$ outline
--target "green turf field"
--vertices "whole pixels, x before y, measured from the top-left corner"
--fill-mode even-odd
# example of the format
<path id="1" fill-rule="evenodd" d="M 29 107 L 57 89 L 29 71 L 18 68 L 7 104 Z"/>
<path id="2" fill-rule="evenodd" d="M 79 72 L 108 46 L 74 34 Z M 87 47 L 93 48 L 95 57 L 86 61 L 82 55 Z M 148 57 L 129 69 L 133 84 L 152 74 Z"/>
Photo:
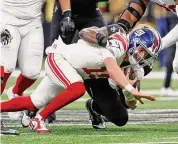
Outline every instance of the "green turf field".
<path id="1" fill-rule="evenodd" d="M 70 125 L 59 123 L 61 124 L 50 125 L 49 127 L 52 132 L 51 134 L 37 134 L 32 130 L 28 128 L 22 128 L 18 123 L 15 127 L 11 127 L 18 130 L 22 133 L 18 136 L 1 136 L 1 142 L 4 144 L 101 144 L 132 143 L 146 143 L 150 144 L 153 143 L 157 144 L 162 143 L 174 143 L 172 144 L 178 143 L 178 121 L 173 121 L 162 123 L 161 120 L 169 118 L 178 118 L 178 114 L 173 112 L 169 114 L 169 112 L 165 115 L 160 115 L 159 119 L 160 119 L 160 123 L 153 123 L 153 124 L 145 122 L 141 124 L 135 123 L 138 118 L 151 119 L 155 119 L 159 117 L 155 116 L 160 114 L 158 113 L 152 115 L 146 114 L 148 115 L 139 115 L 135 118 L 134 114 L 131 117 L 131 121 L 126 126 L 122 127 L 117 127 L 109 123 L 107 130 L 96 130 L 91 127 L 90 123 L 84 122 L 86 123 L 79 123 L 74 126 L 72 122 Z M 172 100 L 166 99 L 168 96 L 163 97 L 159 95 L 156 95 L 157 101 L 153 102 L 145 101 L 145 104 L 138 107 L 138 110 L 142 111 L 143 110 L 167 109 L 174 110 L 178 109 L 178 98 L 172 96 Z M 142 85 L 141 90 L 160 90 L 163 84 L 163 80 L 143 80 L 141 84 Z M 81 110 L 85 111 L 85 100 L 90 97 L 86 95 L 80 100 L 82 101 L 77 101 L 63 108 L 63 110 Z M 69 115 L 71 116 L 65 115 L 57 115 L 57 118 L 64 119 L 74 118 L 78 118 L 77 115 Z M 40 79 L 26 92 L 26 94 L 31 93 L 39 83 Z M 7 85 L 6 89 L 14 84 L 16 78 L 11 78 Z M 172 85 L 175 90 L 177 86 L 177 80 L 173 80 Z M 1 98 L 2 100 L 6 100 L 7 98 L 6 94 L 3 94 Z M 80 116 L 87 121 L 88 115 Z"/>
<path id="2" fill-rule="evenodd" d="M 6 136 L 2 137 L 2 143 L 5 144 L 106 144 L 127 143 L 149 143 L 153 142 L 158 144 L 160 142 L 164 142 L 165 144 L 170 143 L 178 143 L 178 124 L 160 124 L 158 125 L 153 124 L 149 125 L 127 125 L 123 127 L 119 128 L 115 126 L 109 125 L 107 130 L 95 130 L 93 129 L 89 126 L 56 126 L 51 127 L 52 133 L 50 134 L 37 134 L 32 131 L 33 130 L 28 129 L 18 128 L 19 132 L 20 130 L 22 135 L 13 137 L 14 136 Z"/>

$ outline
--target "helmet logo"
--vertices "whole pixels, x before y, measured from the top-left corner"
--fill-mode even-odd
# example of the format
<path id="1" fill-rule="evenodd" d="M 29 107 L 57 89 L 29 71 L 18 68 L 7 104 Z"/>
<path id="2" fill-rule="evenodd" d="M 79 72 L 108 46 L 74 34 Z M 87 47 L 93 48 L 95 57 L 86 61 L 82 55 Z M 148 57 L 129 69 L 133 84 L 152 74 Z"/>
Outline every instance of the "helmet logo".
<path id="1" fill-rule="evenodd" d="M 145 32 L 141 29 L 139 29 L 135 31 L 134 34 L 138 37 L 144 34 Z"/>

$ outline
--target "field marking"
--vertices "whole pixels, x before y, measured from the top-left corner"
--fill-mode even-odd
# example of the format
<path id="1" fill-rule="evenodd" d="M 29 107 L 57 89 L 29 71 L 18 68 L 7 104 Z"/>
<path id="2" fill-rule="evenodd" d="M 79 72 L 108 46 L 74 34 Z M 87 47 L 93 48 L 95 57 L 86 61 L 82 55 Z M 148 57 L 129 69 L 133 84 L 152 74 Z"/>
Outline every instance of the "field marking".
<path id="1" fill-rule="evenodd" d="M 178 139 L 178 137 L 169 137 L 169 139 Z M 162 138 L 155 138 L 158 139 L 163 140 L 164 139 L 168 139 L 164 137 Z"/>

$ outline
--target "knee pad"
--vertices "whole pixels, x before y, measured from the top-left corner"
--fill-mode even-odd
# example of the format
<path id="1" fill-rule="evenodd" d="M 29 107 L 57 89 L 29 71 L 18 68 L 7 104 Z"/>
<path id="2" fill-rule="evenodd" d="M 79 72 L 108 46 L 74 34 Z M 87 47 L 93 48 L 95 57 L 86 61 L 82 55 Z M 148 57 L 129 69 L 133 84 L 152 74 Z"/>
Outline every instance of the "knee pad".
<path id="1" fill-rule="evenodd" d="M 8 65 L 4 67 L 4 72 L 7 73 L 12 73 L 15 69 L 16 68 L 10 65 Z"/>
<path id="2" fill-rule="evenodd" d="M 124 115 L 113 120 L 111 120 L 111 122 L 118 126 L 123 126 L 127 124 L 128 120 L 128 114 L 126 115 Z"/>
<path id="3" fill-rule="evenodd" d="M 40 75 L 40 70 L 34 69 L 25 69 L 22 71 L 22 75 L 23 75 L 28 78 L 33 80 L 38 79 L 38 78 Z"/>

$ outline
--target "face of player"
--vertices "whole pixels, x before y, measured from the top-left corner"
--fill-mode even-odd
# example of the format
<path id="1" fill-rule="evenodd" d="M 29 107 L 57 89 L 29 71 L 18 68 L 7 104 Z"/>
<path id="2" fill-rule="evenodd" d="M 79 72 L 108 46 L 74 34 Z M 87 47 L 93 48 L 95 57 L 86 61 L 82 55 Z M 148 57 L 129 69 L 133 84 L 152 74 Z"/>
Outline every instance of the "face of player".
<path id="1" fill-rule="evenodd" d="M 151 57 L 151 55 L 141 46 L 137 47 L 135 50 L 135 54 L 134 52 L 133 56 L 137 62 L 141 61 L 143 59 L 147 59 Z"/>
<path id="2" fill-rule="evenodd" d="M 137 46 L 139 47 L 136 47 L 134 52 L 132 56 L 133 59 L 142 67 L 146 65 L 151 62 L 152 62 L 152 58 L 150 54 L 141 46 Z"/>

